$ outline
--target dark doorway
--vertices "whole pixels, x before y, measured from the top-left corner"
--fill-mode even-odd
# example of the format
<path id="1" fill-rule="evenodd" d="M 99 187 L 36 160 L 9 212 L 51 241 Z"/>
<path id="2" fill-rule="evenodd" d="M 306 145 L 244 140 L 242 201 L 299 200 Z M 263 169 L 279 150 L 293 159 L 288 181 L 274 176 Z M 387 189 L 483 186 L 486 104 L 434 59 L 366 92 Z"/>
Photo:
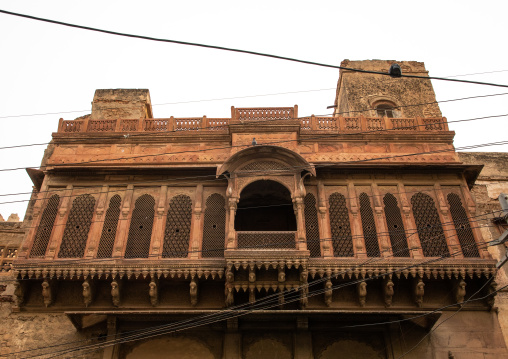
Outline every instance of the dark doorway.
<path id="1" fill-rule="evenodd" d="M 241 193 L 235 220 L 235 231 L 297 231 L 296 220 L 290 193 L 286 187 L 274 181 L 266 180 L 261 180 L 252 183 L 245 187 Z"/>

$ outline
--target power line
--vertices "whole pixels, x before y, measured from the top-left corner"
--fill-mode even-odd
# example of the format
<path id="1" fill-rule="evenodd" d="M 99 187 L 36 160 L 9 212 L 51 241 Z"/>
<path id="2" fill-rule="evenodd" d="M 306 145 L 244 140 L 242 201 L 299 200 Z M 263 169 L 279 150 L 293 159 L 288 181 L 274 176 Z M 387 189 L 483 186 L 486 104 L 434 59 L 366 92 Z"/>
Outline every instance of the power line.
<path id="1" fill-rule="evenodd" d="M 250 143 L 249 145 L 232 145 L 210 148 L 195 150 L 189 150 L 173 152 L 166 152 L 154 154 L 139 155 L 127 157 L 122 157 L 111 159 L 100 159 L 64 164 L 67 166 L 111 161 L 130 160 L 138 158 L 144 158 L 165 155 L 170 155 L 188 153 L 196 153 L 214 150 L 220 150 L 246 147 L 244 148 L 251 147 Z M 313 137 L 305 138 L 308 140 L 320 140 L 320 139 L 363 134 L 370 133 L 383 133 L 397 131 L 399 129 L 378 129 L 351 133 L 344 133 L 324 135 L 320 135 Z M 446 121 L 434 123 L 435 124 L 441 124 L 457 122 L 464 122 L 482 119 L 501 117 L 508 116 L 508 114 L 504 114 L 502 115 L 495 115 L 463 120 L 459 120 L 447 122 Z M 271 145 L 299 141 L 299 139 L 293 139 L 289 140 L 273 141 L 263 143 L 258 143 L 258 145 Z M 36 168 L 36 166 L 30 167 L 22 167 L 6 169 L 0 169 L 1 172 L 20 170 L 25 170 L 28 168 Z M 489 144 L 475 145 L 473 146 L 504 145 L 506 141 L 500 141 Z M 401 156 L 383 157 L 375 159 L 369 159 L 368 161 L 388 158 L 403 157 L 409 155 L 399 155 Z M 440 150 L 436 151 L 431 151 L 426 153 L 431 153 L 448 152 L 453 150 Z M 412 126 L 403 126 L 406 128 L 418 128 L 426 125 L 414 125 Z M 364 162 L 362 161 L 355 161 L 350 163 Z M 411 155 L 424 154 L 422 153 L 415 153 Z M 468 146 L 461 148 L 464 149 L 469 149 Z M 40 166 L 44 168 L 49 166 Z"/>
<path id="2" fill-rule="evenodd" d="M 168 325 L 156 327 L 158 329 L 147 329 L 145 335 L 140 334 L 125 338 L 119 338 L 103 344 L 94 344 L 80 348 L 65 349 L 57 352 L 51 358 L 72 352 L 90 349 L 94 351 L 110 346 L 141 339 L 146 339 L 151 337 L 183 330 L 190 329 L 194 327 L 213 323 L 218 321 L 222 321 L 227 319 L 241 316 L 261 310 L 255 307 L 258 305 L 266 306 L 262 309 L 268 309 L 272 307 L 280 305 L 278 302 L 269 306 L 265 301 L 266 297 L 254 304 L 246 303 L 245 306 L 250 306 L 250 308 L 241 312 L 236 309 L 227 309 L 222 311 L 226 316 L 228 313 L 232 314 L 225 317 L 219 312 L 218 314 L 219 318 L 204 319 L 215 314 L 205 315 L 203 319 L 198 319 L 198 323 L 193 325 L 185 324 L 186 323 L 192 322 L 193 318 L 179 323 L 173 323 Z M 416 265 L 410 265 L 405 268 L 397 269 L 391 272 L 361 279 L 332 287 L 334 290 L 361 282 L 381 278 L 413 267 Z M 324 293 L 324 289 L 307 294 L 306 298 Z M 448 257 L 438 257 L 428 261 L 423 264 L 439 261 Z M 300 296 L 298 292 L 289 292 L 288 295 L 295 293 L 299 297 L 291 301 L 300 301 Z M 276 299 L 280 293 L 275 293 L 270 295 L 271 299 Z M 168 331 L 164 330 L 173 327 L 173 330 Z M 243 304 L 236 307 L 244 306 Z M 184 327 L 178 327 L 178 325 L 183 326 Z M 287 293 L 289 291 L 283 291 Z M 290 301 L 284 303 L 290 303 Z"/>
<path id="3" fill-rule="evenodd" d="M 276 59 L 311 65 L 329 68 L 339 69 L 362 73 L 391 76 L 389 73 L 351 68 L 305 60 L 271 54 L 233 48 L 176 40 L 166 39 L 125 33 L 74 24 L 13 12 L 4 10 L 0 10 L 0 12 L 5 14 L 53 24 L 102 33 L 119 36 L 146 40 L 158 42 L 178 44 L 232 52 L 247 54 Z M 483 85 L 508 88 L 508 85 L 498 84 L 483 82 L 453 79 L 449 78 L 425 76 L 409 75 L 402 74 L 398 77 L 422 79 L 428 80 L 432 79 L 446 81 Z"/>
<path id="4" fill-rule="evenodd" d="M 425 103 L 405 105 L 401 105 L 393 108 L 392 109 L 411 107 L 424 106 L 433 104 L 459 101 L 480 98 L 508 95 L 508 91 L 507 93 L 502 93 L 487 95 L 481 95 L 447 100 L 435 101 Z M 4 147 L 0 147 L 0 150 L 5 149 L 20 148 L 25 147 L 45 145 L 50 144 L 50 142 L 43 143 L 20 145 L 8 146 Z M 373 109 L 367 109 L 363 110 L 358 110 L 338 112 L 332 115 L 337 115 L 353 113 L 359 113 L 371 111 Z M 101 137 L 101 140 L 108 139 L 125 139 L 124 135 L 114 135 L 107 137 Z M 69 142 L 87 142 L 90 140 L 86 138 L 76 138 L 78 139 L 66 140 Z M 131 138 L 147 135 L 144 133 L 133 133 L 128 135 Z M 201 130 L 211 129 L 212 128 L 214 129 L 218 126 L 210 126 L 201 128 Z M 268 120 L 257 121 L 262 123 L 277 121 L 272 119 Z M 166 131 L 167 134 L 171 133 L 182 132 L 178 130 L 173 130 L 169 131 Z M 307 118 L 311 116 L 302 116 L 294 119 L 294 120 Z M 450 121 L 446 123 L 460 122 L 460 121 Z M 322 91 L 320 90 L 308 90 L 311 91 Z M 191 102 L 200 102 L 198 101 L 188 101 Z M 261 96 L 269 96 L 267 95 L 258 95 Z M 246 96 L 249 97 L 255 97 L 253 96 Z M 324 115 L 329 116 L 330 114 Z"/>

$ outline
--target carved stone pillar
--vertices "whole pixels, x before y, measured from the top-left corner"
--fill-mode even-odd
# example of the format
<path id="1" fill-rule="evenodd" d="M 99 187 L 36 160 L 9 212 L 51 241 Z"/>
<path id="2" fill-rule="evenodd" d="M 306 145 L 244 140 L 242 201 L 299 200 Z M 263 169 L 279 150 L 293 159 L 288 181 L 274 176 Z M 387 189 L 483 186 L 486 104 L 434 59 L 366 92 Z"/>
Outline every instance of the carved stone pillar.
<path id="1" fill-rule="evenodd" d="M 129 228 L 130 224 L 129 216 L 133 194 L 134 189 L 134 185 L 128 185 L 125 193 L 120 215 L 119 222 L 118 232 L 115 241 L 114 249 L 113 253 L 113 257 L 123 257 L 124 248 L 128 235 Z"/>
<path id="2" fill-rule="evenodd" d="M 113 340 L 117 338 L 117 322 L 116 317 L 112 316 L 108 316 L 107 319 L 107 330 L 108 340 Z M 119 355 L 119 346 L 117 343 L 117 345 L 105 347 L 103 353 L 103 359 L 118 359 Z"/>
<path id="3" fill-rule="evenodd" d="M 63 197 L 54 226 L 54 228 L 49 242 L 48 249 L 45 259 L 55 259 L 57 249 L 62 239 L 69 210 L 69 201 L 70 203 L 73 187 L 73 185 L 67 185 L 67 186 L 62 197 Z"/>
<path id="4" fill-rule="evenodd" d="M 97 203 L 97 207 L 92 220 L 89 232 L 87 243 L 87 247 L 85 251 L 85 258 L 93 258 L 97 250 L 99 240 L 100 240 L 101 231 L 104 224 L 104 212 L 108 195 L 109 187 L 108 185 L 103 185 L 101 189 Z"/>
<path id="5" fill-rule="evenodd" d="M 332 237 L 330 224 L 328 207 L 327 205 L 325 189 L 322 181 L 319 181 L 317 188 L 318 200 L 319 226 L 319 230 L 321 242 L 322 253 L 323 257 L 333 257 Z"/>
<path id="6" fill-rule="evenodd" d="M 406 190 L 403 184 L 399 183 L 397 186 L 398 191 L 400 200 L 400 207 L 402 214 L 402 218 L 405 230 L 406 230 L 406 236 L 408 243 L 409 250 L 413 258 L 419 259 L 423 258 L 423 251 L 421 247 L 420 241 L 418 236 L 416 224 L 412 215 L 411 214 L 411 207 L 409 202 L 407 198 Z"/>
<path id="7" fill-rule="evenodd" d="M 371 186 L 373 195 L 373 199 L 374 209 L 375 216 L 374 217 L 378 235 L 381 252 L 381 257 L 391 257 L 393 249 L 391 247 L 390 239 L 387 227 L 384 213 L 383 208 L 381 196 L 377 184 L 373 183 Z"/>
<path id="8" fill-rule="evenodd" d="M 167 186 L 165 185 L 160 188 L 159 198 L 155 216 L 154 221 L 151 240 L 150 252 L 149 254 L 150 258 L 155 259 L 160 258 L 162 251 L 164 233 L 165 225 L 166 220 L 165 211 L 167 192 Z"/>
<path id="9" fill-rule="evenodd" d="M 434 184 L 434 189 L 436 194 L 438 205 L 439 210 L 438 211 L 440 219 L 443 229 L 445 237 L 447 243 L 451 254 L 453 258 L 463 258 L 462 252 L 460 246 L 453 221 L 451 216 L 440 185 L 439 183 Z"/>
<path id="10" fill-rule="evenodd" d="M 200 244 L 202 243 L 203 233 L 203 184 L 197 184 L 196 189 L 194 202 L 193 215 L 191 221 L 191 231 L 190 235 L 191 241 L 190 258 L 195 259 L 200 258 Z"/>
<path id="11" fill-rule="evenodd" d="M 226 321 L 227 325 L 227 330 L 224 336 L 224 342 L 223 359 L 237 359 L 242 357 L 241 348 L 241 335 L 238 331 L 238 318 L 233 318 Z"/>
<path id="12" fill-rule="evenodd" d="M 234 197 L 228 197 L 228 209 L 229 217 L 228 215 L 227 234 L 227 249 L 233 249 L 237 248 L 236 237 L 236 232 L 234 226 L 235 218 L 236 214 L 237 206 L 239 199 Z"/>
<path id="13" fill-rule="evenodd" d="M 350 206 L 351 220 L 351 230 L 353 239 L 354 247 L 354 252 L 357 258 L 367 258 L 367 252 L 366 254 L 365 244 L 361 222 L 361 219 L 359 214 L 358 207 L 356 192 L 355 188 L 353 183 L 348 183 L 348 193 Z"/>
<path id="14" fill-rule="evenodd" d="M 296 217 L 297 223 L 297 238 L 296 249 L 307 251 L 306 236 L 305 226 L 304 209 L 304 197 L 296 197 L 293 201 L 293 206 Z"/>
<path id="15" fill-rule="evenodd" d="M 311 333 L 308 329 L 308 317 L 298 317 L 296 325 L 297 329 L 294 335 L 295 336 L 294 344 L 295 342 L 294 351 L 295 349 L 294 358 L 297 359 L 313 359 L 312 342 L 312 338 Z"/>

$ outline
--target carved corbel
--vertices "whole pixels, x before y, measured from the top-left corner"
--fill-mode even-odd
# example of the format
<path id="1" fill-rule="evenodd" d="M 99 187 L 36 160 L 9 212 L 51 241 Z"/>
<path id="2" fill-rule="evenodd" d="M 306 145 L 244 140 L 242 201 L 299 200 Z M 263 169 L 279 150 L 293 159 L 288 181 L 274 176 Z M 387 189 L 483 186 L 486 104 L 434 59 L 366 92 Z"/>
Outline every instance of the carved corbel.
<path id="1" fill-rule="evenodd" d="M 279 308 L 282 309 L 284 305 L 285 301 L 284 295 L 284 291 L 283 287 L 281 288 L 279 288 L 278 298 Z"/>
<path id="2" fill-rule="evenodd" d="M 495 297 L 497 294 L 497 281 L 496 283 L 493 279 L 492 281 L 488 287 L 487 290 L 487 298 L 486 300 L 491 310 L 494 308 L 495 302 Z"/>
<path id="3" fill-rule="evenodd" d="M 363 281 L 357 284 L 357 291 L 359 303 L 361 307 L 364 307 L 366 302 L 367 290 L 367 283 L 364 281 Z"/>
<path id="4" fill-rule="evenodd" d="M 111 283 L 111 291 L 112 301 L 114 306 L 117 307 L 120 305 L 121 295 L 121 288 L 122 284 L 121 280 L 113 280 Z"/>
<path id="5" fill-rule="evenodd" d="M 234 299 L 233 290 L 234 288 L 232 284 L 228 284 L 227 282 L 225 290 L 225 303 L 226 307 L 230 307 L 230 306 L 234 305 Z"/>
<path id="6" fill-rule="evenodd" d="M 92 303 L 95 293 L 95 286 L 93 280 L 87 279 L 82 283 L 83 290 L 82 295 L 83 293 L 83 298 L 85 306 L 86 307 L 87 307 Z"/>
<path id="7" fill-rule="evenodd" d="M 26 282 L 22 282 L 16 281 L 14 284 L 14 305 L 19 308 L 23 304 L 25 300 L 26 286 Z"/>
<path id="8" fill-rule="evenodd" d="M 285 271 L 283 267 L 279 267 L 278 270 L 278 282 L 281 283 L 285 282 L 286 276 Z"/>
<path id="9" fill-rule="evenodd" d="M 424 290 L 425 284 L 421 278 L 418 278 L 418 279 L 414 281 L 414 290 L 413 288 L 415 302 L 418 307 L 422 307 L 423 303 L 424 294 L 425 294 Z"/>
<path id="10" fill-rule="evenodd" d="M 333 291 L 332 287 L 333 285 L 330 279 L 329 279 L 325 282 L 324 289 L 324 300 L 327 307 L 330 307 L 332 302 Z"/>
<path id="11" fill-rule="evenodd" d="M 158 281 L 156 278 L 152 278 L 150 283 L 149 284 L 149 295 L 150 301 L 152 306 L 157 306 L 158 304 Z"/>
<path id="12" fill-rule="evenodd" d="M 45 279 L 42 284 L 42 291 L 43 301 L 45 306 L 48 307 L 53 303 L 54 295 L 54 290 L 55 288 L 54 283 L 50 283 L 47 279 Z"/>
<path id="13" fill-rule="evenodd" d="M 462 280 L 457 281 L 455 285 L 454 291 L 456 303 L 461 307 L 462 307 L 466 293 L 466 285 L 467 285 L 465 281 L 461 279 Z"/>
<path id="14" fill-rule="evenodd" d="M 249 285 L 249 303 L 255 303 L 256 299 L 255 298 L 255 286 L 253 285 Z"/>
<path id="15" fill-rule="evenodd" d="M 305 309 L 308 303 L 308 287 L 307 283 L 308 279 L 308 272 L 307 270 L 303 270 L 300 274 L 300 288 L 301 286 L 300 293 L 300 307 L 301 309 Z"/>
<path id="16" fill-rule="evenodd" d="M 189 288 L 190 294 L 190 302 L 193 307 L 197 305 L 198 301 L 198 284 L 195 278 L 193 278 L 190 283 L 190 290 Z"/>
<path id="17" fill-rule="evenodd" d="M 249 270 L 248 279 L 250 283 L 254 283 L 256 280 L 256 273 L 254 268 L 249 267 Z"/>
<path id="18" fill-rule="evenodd" d="M 386 277 L 385 276 L 383 290 L 384 288 L 384 296 L 385 306 L 389 308 L 392 304 L 392 298 L 394 294 L 394 284 L 390 277 Z"/>

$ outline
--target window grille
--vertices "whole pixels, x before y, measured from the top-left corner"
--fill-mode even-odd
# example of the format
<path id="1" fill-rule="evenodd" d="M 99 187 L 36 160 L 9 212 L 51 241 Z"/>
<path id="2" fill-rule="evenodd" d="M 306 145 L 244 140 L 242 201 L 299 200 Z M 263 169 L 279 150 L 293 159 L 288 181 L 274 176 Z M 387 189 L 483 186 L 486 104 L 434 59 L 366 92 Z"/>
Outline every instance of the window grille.
<path id="1" fill-rule="evenodd" d="M 225 235 L 225 220 L 226 216 L 225 201 L 224 197 L 219 194 L 215 193 L 207 197 L 206 206 L 204 217 L 203 240 L 202 245 L 202 257 L 210 258 L 219 257 L 224 257 Z"/>
<path id="2" fill-rule="evenodd" d="M 422 249 L 425 257 L 449 256 L 450 255 L 446 240 L 436 207 L 433 199 L 429 195 L 419 192 L 412 196 L 411 200 L 413 212 L 417 228 L 418 235 L 420 239 Z"/>
<path id="3" fill-rule="evenodd" d="M 385 215 L 393 254 L 394 257 L 409 257 L 410 253 L 408 247 L 408 243 L 400 210 L 396 198 L 392 194 L 388 193 L 383 197 Z"/>
<path id="4" fill-rule="evenodd" d="M 190 237 L 192 210 L 192 202 L 189 196 L 185 195 L 177 195 L 170 200 L 168 211 L 164 238 L 163 251 L 163 258 L 183 258 L 187 257 L 188 253 Z"/>
<path id="5" fill-rule="evenodd" d="M 305 196 L 304 203 L 305 207 L 304 211 L 306 232 L 307 248 L 310 252 L 310 257 L 321 257 L 320 242 L 319 230 L 318 223 L 318 218 L 316 206 L 316 200 L 313 194 L 309 193 Z"/>
<path id="6" fill-rule="evenodd" d="M 473 233 L 471 229 L 470 224 L 466 212 L 458 195 L 454 193 L 449 193 L 447 197 L 450 208 L 450 210 L 454 224 L 459 241 L 464 257 L 480 257 L 480 256 Z"/>
<path id="7" fill-rule="evenodd" d="M 332 193 L 329 198 L 329 206 L 330 222 L 332 237 L 332 243 L 334 252 L 334 256 L 343 257 L 350 257 L 354 256 L 353 243 L 351 232 L 348 209 L 347 209 L 345 197 L 341 194 L 337 193 Z"/>
<path id="8" fill-rule="evenodd" d="M 145 193 L 136 200 L 134 209 L 132 213 L 125 254 L 125 258 L 148 258 L 149 254 L 152 230 L 154 218 L 154 211 L 155 201 L 153 197 Z"/>
<path id="9" fill-rule="evenodd" d="M 272 161 L 268 161 L 264 160 L 266 161 L 258 161 L 252 162 L 241 168 L 241 170 L 237 172 L 268 171 L 278 171 L 289 170 L 290 168 L 286 165 L 278 162 Z"/>
<path id="10" fill-rule="evenodd" d="M 95 203 L 95 198 L 89 194 L 85 194 L 74 198 L 72 206 L 67 221 L 58 255 L 59 258 L 83 258 L 94 211 Z"/>
<path id="11" fill-rule="evenodd" d="M 30 253 L 31 258 L 44 256 L 48 245 L 53 227 L 55 221 L 60 200 L 59 196 L 56 194 L 50 197 L 44 210 L 43 211 L 41 218 Z"/>
<path id="12" fill-rule="evenodd" d="M 380 252 L 376 227 L 374 218 L 369 197 L 366 193 L 361 193 L 359 198 L 360 200 L 360 211 L 364 238 L 367 255 L 369 257 L 380 257 Z"/>
<path id="13" fill-rule="evenodd" d="M 120 212 L 121 198 L 119 195 L 114 195 L 110 200 L 108 208 L 106 212 L 101 236 L 98 248 L 97 258 L 109 258 L 112 256 L 114 243 L 115 241 Z"/>

